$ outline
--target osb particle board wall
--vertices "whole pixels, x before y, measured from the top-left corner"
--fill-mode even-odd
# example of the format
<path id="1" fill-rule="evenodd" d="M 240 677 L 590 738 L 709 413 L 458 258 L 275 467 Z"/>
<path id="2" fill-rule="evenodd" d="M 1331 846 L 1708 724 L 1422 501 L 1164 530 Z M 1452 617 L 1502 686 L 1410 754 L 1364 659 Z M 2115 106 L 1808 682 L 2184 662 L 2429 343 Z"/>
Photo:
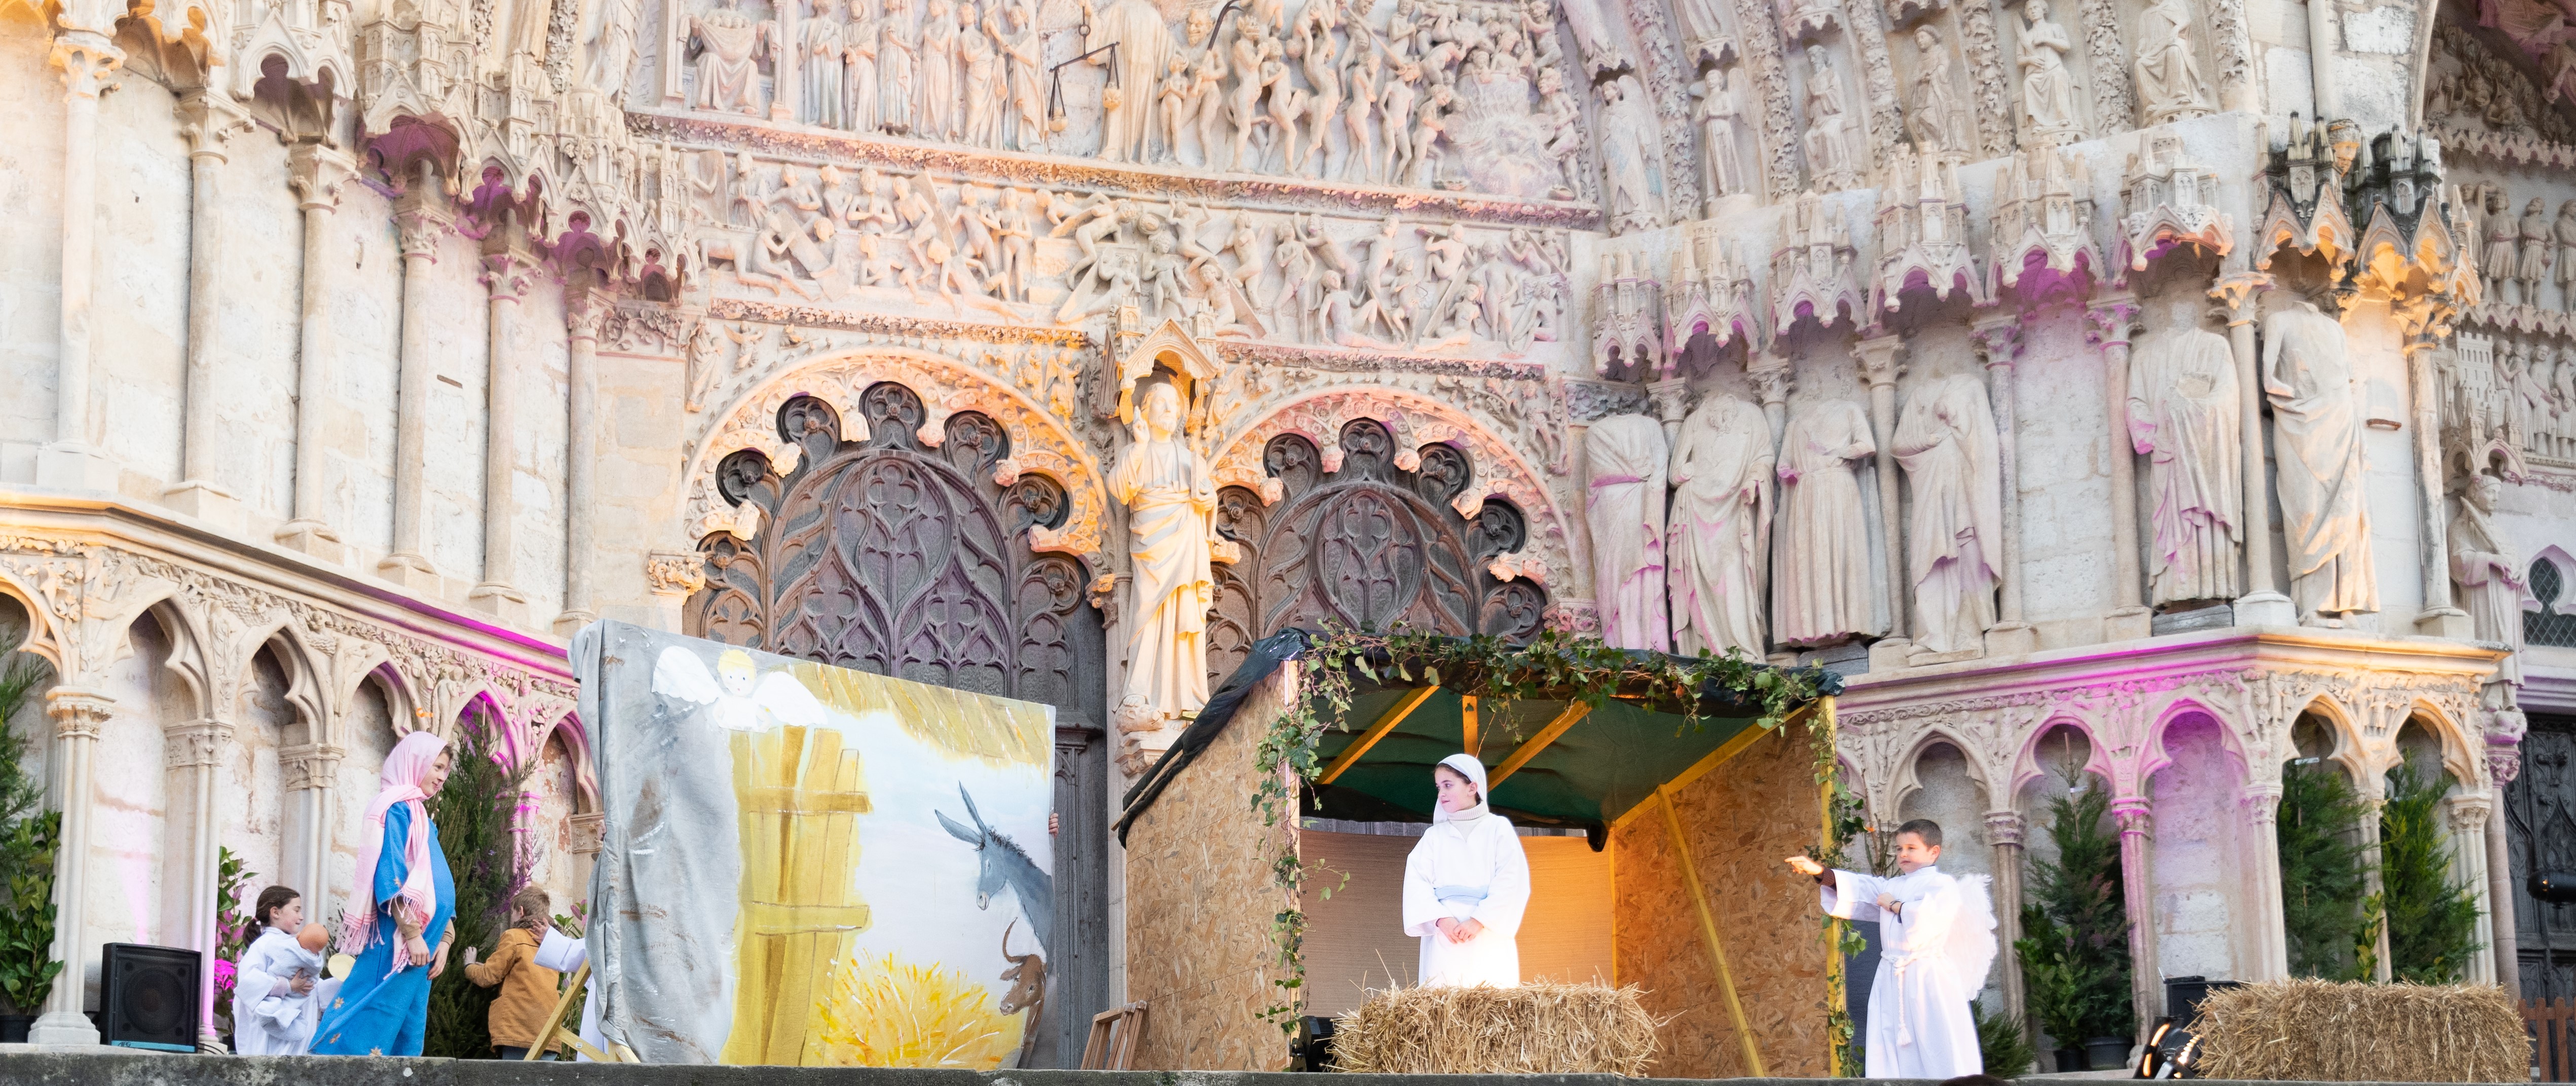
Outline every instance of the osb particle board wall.
<path id="1" fill-rule="evenodd" d="M 1678 814 L 1715 916 L 1737 988 L 1769 1075 L 1820 1076 L 1830 1073 L 1826 1027 L 1826 954 L 1814 884 L 1790 871 L 1780 860 L 1818 841 L 1822 827 L 1810 734 L 1801 723 L 1761 740 L 1680 792 Z M 1672 1020 L 1661 1029 L 1662 1049 L 1648 1073 L 1658 1077 L 1713 1078 L 1751 1076 L 1722 997 L 1660 812 L 1650 807 L 1614 833 L 1618 980 L 1643 987 L 1648 1011 Z"/>
<path id="2" fill-rule="evenodd" d="M 1364 992 L 1416 981 L 1420 941 L 1401 932 L 1401 886 L 1406 859 L 1419 837 L 1302 831 L 1301 852 L 1307 866 L 1306 1014 L 1335 1016 L 1364 1003 Z M 1521 841 L 1531 866 L 1532 897 L 1517 938 L 1524 981 L 1608 982 L 1611 977 L 1611 853 L 1592 851 L 1582 837 L 1523 837 Z"/>
<path id="3" fill-rule="evenodd" d="M 1274 888 L 1268 861 L 1279 852 L 1279 834 L 1295 835 L 1293 824 L 1269 829 L 1251 801 L 1257 790 L 1256 751 L 1296 679 L 1291 663 L 1255 690 L 1230 724 L 1131 826 L 1127 844 L 1127 998 L 1150 1004 L 1134 1062 L 1138 1070 L 1279 1070 L 1288 1058 L 1287 1037 L 1261 1013 L 1279 998 L 1277 957 L 1271 929 L 1283 896 Z"/>

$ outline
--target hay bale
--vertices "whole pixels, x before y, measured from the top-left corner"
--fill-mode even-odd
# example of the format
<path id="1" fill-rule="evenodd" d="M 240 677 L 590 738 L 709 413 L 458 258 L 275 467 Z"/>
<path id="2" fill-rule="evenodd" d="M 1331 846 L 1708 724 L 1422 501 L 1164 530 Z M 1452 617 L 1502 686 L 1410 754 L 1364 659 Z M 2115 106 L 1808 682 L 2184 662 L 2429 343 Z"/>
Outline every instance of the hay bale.
<path id="1" fill-rule="evenodd" d="M 2194 1031 L 2200 1042 L 2199 1071 L 2211 1079 L 2407 1082 L 2528 1082 L 2530 1049 L 2518 1006 L 2495 986 L 2342 983 L 2296 979 L 2210 993 Z"/>
<path id="2" fill-rule="evenodd" d="M 1337 1017 L 1331 1050 L 1337 1071 L 1412 1074 L 1643 1074 L 1657 1047 L 1657 1021 L 1642 1007 L 1636 987 L 1542 983 L 1512 988 L 1418 987 L 1376 991 L 1364 1005 Z"/>

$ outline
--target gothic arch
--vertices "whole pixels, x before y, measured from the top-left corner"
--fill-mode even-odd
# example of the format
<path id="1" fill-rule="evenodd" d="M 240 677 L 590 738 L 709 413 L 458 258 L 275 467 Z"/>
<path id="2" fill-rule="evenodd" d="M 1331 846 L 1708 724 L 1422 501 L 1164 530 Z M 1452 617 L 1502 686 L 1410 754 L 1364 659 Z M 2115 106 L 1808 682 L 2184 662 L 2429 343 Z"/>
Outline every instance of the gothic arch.
<path id="1" fill-rule="evenodd" d="M 1013 487 L 1025 476 L 1043 476 L 1062 494 L 1064 513 L 1032 528 L 1026 545 L 1033 551 L 1067 554 L 1079 560 L 1088 579 L 1110 571 L 1103 544 L 1108 498 L 1100 466 L 1083 441 L 1042 405 L 951 358 L 925 351 L 880 347 L 833 356 L 794 367 L 751 386 L 725 408 L 689 460 L 684 476 L 686 529 L 694 542 L 724 531 L 748 542 L 763 529 L 759 521 L 741 516 L 741 503 L 724 493 L 721 467 L 739 452 L 756 452 L 781 476 L 797 472 L 804 450 L 781 431 L 781 414 L 791 400 L 806 396 L 827 406 L 840 421 L 842 438 L 860 443 L 879 439 L 859 399 L 882 381 L 908 388 L 921 404 L 911 441 L 932 450 L 945 441 L 950 416 L 970 411 L 997 423 L 1009 453 L 984 468 L 996 486 Z"/>
<path id="2" fill-rule="evenodd" d="M 1936 745 L 1946 745 L 1960 752 L 1969 777 L 1984 794 L 1986 807 L 1996 808 L 1999 794 L 1992 781 L 1984 752 L 1952 729 L 1935 725 L 1920 733 L 1901 759 L 1884 801 L 1886 816 L 1892 818 L 1901 812 L 1907 799 L 1923 789 L 1918 773 L 1922 757 Z"/>
<path id="3" fill-rule="evenodd" d="M 2045 778 L 2051 772 L 2041 764 L 2047 753 L 2042 749 L 2046 739 L 2060 728 L 2071 729 L 2083 738 L 2087 745 L 2085 762 L 2076 768 L 2077 773 L 2099 776 L 2107 785 L 2118 780 L 2104 742 L 2092 721 L 2072 711 L 2061 710 L 2047 715 L 2020 740 L 2013 764 L 2011 796 L 2018 797 L 2034 783 Z"/>
<path id="4" fill-rule="evenodd" d="M 2253 764 L 2245 737 L 2222 708 L 2193 697 L 2177 698 L 2157 713 L 2148 735 L 2148 741 L 2138 754 L 2133 787 L 2137 794 L 2145 795 L 2155 775 L 2175 765 L 2178 761 L 2165 749 L 2168 737 L 2176 725 L 2191 718 L 2205 718 L 2215 727 L 2223 751 L 2232 762 L 2240 779 L 2252 779 Z"/>

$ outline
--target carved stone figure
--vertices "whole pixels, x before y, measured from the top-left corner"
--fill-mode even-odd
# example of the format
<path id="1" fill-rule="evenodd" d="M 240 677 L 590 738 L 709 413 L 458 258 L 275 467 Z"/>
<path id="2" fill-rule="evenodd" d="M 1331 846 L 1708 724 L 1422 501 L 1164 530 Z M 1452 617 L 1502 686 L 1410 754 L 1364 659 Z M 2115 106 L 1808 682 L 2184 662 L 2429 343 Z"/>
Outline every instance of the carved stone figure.
<path id="1" fill-rule="evenodd" d="M 2168 327 L 2139 337 L 2131 352 L 2128 387 L 2130 436 L 2137 452 L 2150 456 L 2149 487 L 2153 531 L 2151 561 L 2152 604 L 2233 599 L 2238 593 L 2237 566 L 2242 527 L 2240 393 L 2228 339 L 2199 326 L 2197 302 L 2172 302 Z"/>
<path id="2" fill-rule="evenodd" d="M 1114 106 L 1108 88 L 1103 91 L 1101 159 L 1126 162 L 1145 162 L 1148 137 L 1153 130 L 1154 90 L 1173 50 L 1170 30 L 1160 10 L 1147 0 L 1113 0 L 1105 10 L 1095 11 L 1090 0 L 1083 0 L 1083 24 L 1092 29 L 1082 46 L 1088 51 L 1116 42 L 1114 57 L 1107 53 L 1095 55 L 1089 63 L 1116 66 L 1110 81 L 1117 91 Z"/>
<path id="3" fill-rule="evenodd" d="M 2519 229 L 2509 209 L 2508 199 L 2501 186 L 2491 183 L 2484 189 L 2483 246 L 2479 268 L 2490 290 L 2489 301 L 2507 304 L 2523 303 L 2517 279 Z"/>
<path id="4" fill-rule="evenodd" d="M 844 126 L 852 131 L 871 132 L 878 129 L 879 67 L 879 20 L 869 12 L 875 0 L 853 0 L 851 22 L 843 31 L 846 97 L 843 113 Z"/>
<path id="5" fill-rule="evenodd" d="M 1932 378 L 1913 391 L 1893 438 L 1893 451 L 1906 474 L 1912 500 L 1906 554 L 1915 603 L 1917 644 L 1936 654 L 1980 649 L 1984 630 L 1995 622 L 1994 590 L 2001 577 L 1996 566 L 2001 550 L 2001 498 L 1997 432 L 1984 383 L 1969 376 Z"/>
<path id="6" fill-rule="evenodd" d="M 920 53 L 920 33 L 911 11 L 911 0 L 885 0 L 878 57 L 879 89 L 877 103 L 881 129 L 890 133 L 903 134 L 911 131 L 914 117 L 914 89 Z"/>
<path id="7" fill-rule="evenodd" d="M 720 8 L 689 19 L 691 34 L 704 49 L 698 56 L 696 109 L 719 111 L 737 111 L 756 116 L 761 114 L 756 53 L 771 47 L 775 32 L 773 23 L 755 22 L 738 9 L 739 0 L 722 0 Z"/>
<path id="8" fill-rule="evenodd" d="M 2134 73 L 2140 107 L 2146 124 L 2154 125 L 2181 118 L 2204 115 L 2210 111 L 2209 90 L 2198 69 L 2191 31 L 2193 16 L 2189 0 L 2156 0 L 2140 16 L 2133 42 L 2135 49 Z"/>
<path id="9" fill-rule="evenodd" d="M 2567 312 L 2576 313 L 2576 199 L 2563 203 L 2554 226 L 2554 239 L 2557 246 L 2555 279 L 2561 291 L 2562 308 Z"/>
<path id="10" fill-rule="evenodd" d="M 2544 199 L 2535 196 L 2528 203 L 2520 224 L 2520 257 L 2515 277 L 2520 281 L 2525 304 L 2536 306 L 2542 305 L 2541 285 L 2548 280 L 2548 269 L 2553 257 L 2553 240 L 2552 227 Z"/>
<path id="11" fill-rule="evenodd" d="M 1007 63 L 1007 80 L 1013 116 L 1012 145 L 1021 151 L 1043 151 L 1047 134 L 1043 115 L 1042 80 L 1042 41 L 1032 25 L 1034 17 L 1029 0 L 1006 0 L 1002 9 L 1007 12 L 1008 32 L 996 25 L 992 13 L 986 16 L 986 31 L 992 35 Z"/>
<path id="12" fill-rule="evenodd" d="M 1653 229 L 1665 223 L 1664 184 L 1660 143 L 1652 113 L 1643 99 L 1642 88 L 1633 76 L 1624 76 L 1602 86 L 1602 143 L 1605 178 L 1603 208 L 1615 231 Z"/>
<path id="13" fill-rule="evenodd" d="M 1917 150 L 1928 156 L 1948 153 L 1965 154 L 1974 150 L 1974 123 L 1970 107 L 1959 89 L 1955 59 L 1935 28 L 1926 24 L 1915 31 L 1919 65 L 1907 128 Z"/>
<path id="14" fill-rule="evenodd" d="M 2022 73 L 2022 101 L 2025 119 L 2032 134 L 2061 143 L 2081 139 L 2082 129 L 2075 112 L 2073 78 L 2063 59 L 2072 42 L 2066 30 L 2051 19 L 2047 0 L 2030 0 L 2025 8 L 2026 21 L 2020 29 L 2018 62 Z"/>
<path id="15" fill-rule="evenodd" d="M 1881 630 L 1874 616 L 1870 533 L 1855 466 L 1877 452 L 1867 416 L 1858 403 L 1839 399 L 1820 402 L 1787 420 L 1776 469 L 1781 484 L 1779 544 L 1772 577 L 1772 618 L 1776 640 L 1783 645 L 1817 645 Z"/>
<path id="16" fill-rule="evenodd" d="M 1728 69 L 1718 68 L 1701 86 L 1694 118 L 1700 129 L 1704 188 L 1710 201 L 1746 191 L 1739 156 L 1738 123 L 1742 107 L 1729 80 Z"/>
<path id="17" fill-rule="evenodd" d="M 2263 388 L 2273 407 L 2276 478 L 2293 598 L 2303 623 L 2315 624 L 2330 616 L 2378 610 L 2372 555 L 2362 443 L 2363 417 L 2340 323 L 2305 298 L 2276 296 L 2263 325 Z"/>
<path id="18" fill-rule="evenodd" d="M 1126 681 L 1117 715 L 1122 727 L 1153 727 L 1150 722 L 1193 714 L 1207 702 L 1206 617 L 1213 598 L 1211 517 L 1216 505 L 1216 492 L 1208 462 L 1182 437 L 1183 414 L 1179 392 L 1169 383 L 1154 383 L 1140 397 L 1132 425 L 1133 443 L 1122 452 L 1107 481 L 1113 498 L 1129 509 L 1130 596 L 1123 618 L 1128 622 Z"/>
<path id="19" fill-rule="evenodd" d="M 1769 423 L 1758 406 L 1735 396 L 1711 394 L 1683 422 L 1672 454 L 1669 478 L 1675 489 L 1668 514 L 1666 545 L 1674 651 L 1682 655 L 1742 653 L 1746 658 L 1759 659 L 1765 650 L 1763 611 L 1773 505 L 1771 486 L 1774 459 Z"/>
<path id="20" fill-rule="evenodd" d="M 1001 146 L 1000 132 L 1002 118 L 1008 102 L 1000 55 L 993 40 L 986 32 L 987 21 L 979 19 L 974 2 L 963 0 L 958 7 L 958 40 L 964 78 L 964 141 L 978 147 L 997 148 Z"/>
<path id="21" fill-rule="evenodd" d="M 636 37 L 640 15 L 638 0 L 607 0 L 603 8 L 598 32 L 592 42 L 591 63 L 587 81 L 592 88 L 616 99 L 623 96 L 637 56 Z"/>
<path id="22" fill-rule="evenodd" d="M 1840 76 L 1822 45 L 1810 45 L 1805 53 L 1809 62 L 1805 146 L 1811 180 L 1821 188 L 1838 189 L 1852 185 L 1857 177 L 1850 142 L 1849 120 Z"/>
<path id="23" fill-rule="evenodd" d="M 925 139 L 954 141 L 958 134 L 957 114 L 960 106 L 959 32 L 947 0 L 927 0 L 920 40 L 919 73 L 913 120 L 913 135 Z"/>
<path id="24" fill-rule="evenodd" d="M 804 43 L 799 65 L 803 88 L 800 116 L 806 122 L 829 128 L 845 128 L 843 113 L 845 102 L 843 58 L 846 47 L 846 29 L 839 17 L 833 0 L 816 0 L 813 16 L 799 29 Z"/>
<path id="25" fill-rule="evenodd" d="M 2460 588 L 2460 602 L 2470 615 L 2475 640 L 2504 643 L 2514 652 L 2503 660 L 2497 682 L 2520 683 L 2519 654 L 2524 646 L 2523 616 L 2528 589 L 2524 579 L 2524 564 L 2496 529 L 2492 518 L 2503 487 L 2500 480 L 2491 474 L 2472 474 L 2460 497 L 2458 512 L 2448 526 L 2447 542 L 2453 578 Z"/>
<path id="26" fill-rule="evenodd" d="M 1661 423 L 1644 415 L 1614 415 L 1594 422 L 1585 434 L 1584 447 L 1588 467 L 1586 517 L 1592 543 L 1595 594 L 1605 643 L 1620 648 L 1667 651 L 1670 645 L 1666 613 L 1666 565 L 1664 544 L 1667 449 Z"/>

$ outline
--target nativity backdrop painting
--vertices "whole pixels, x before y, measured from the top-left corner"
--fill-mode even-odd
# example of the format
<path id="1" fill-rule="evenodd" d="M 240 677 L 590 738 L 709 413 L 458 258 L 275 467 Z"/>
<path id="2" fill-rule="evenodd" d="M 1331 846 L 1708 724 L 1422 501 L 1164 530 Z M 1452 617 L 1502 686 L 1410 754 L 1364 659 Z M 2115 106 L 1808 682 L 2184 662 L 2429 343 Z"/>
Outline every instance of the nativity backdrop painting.
<path id="1" fill-rule="evenodd" d="M 576 643 L 585 715 L 596 722 L 598 775 L 606 817 L 590 938 L 605 1033 L 651 1062 L 994 1068 L 1021 1066 L 1043 1017 L 1052 917 L 1052 708 L 760 653 L 616 623 L 597 624 Z"/>

